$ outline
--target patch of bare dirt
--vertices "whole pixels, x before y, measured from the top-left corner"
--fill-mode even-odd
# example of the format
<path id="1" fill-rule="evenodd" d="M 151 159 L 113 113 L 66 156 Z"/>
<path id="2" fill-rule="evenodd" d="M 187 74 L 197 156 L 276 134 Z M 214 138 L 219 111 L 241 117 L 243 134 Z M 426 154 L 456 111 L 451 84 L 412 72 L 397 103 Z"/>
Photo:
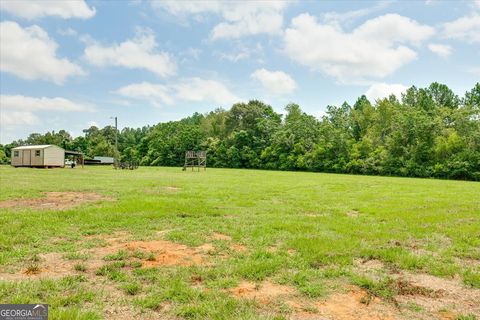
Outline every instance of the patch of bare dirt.
<path id="1" fill-rule="evenodd" d="M 127 240 L 130 236 L 129 232 L 123 231 L 116 231 L 116 232 L 109 234 L 92 234 L 84 236 L 84 239 L 91 240 L 100 240 L 104 241 L 108 243 L 118 243 L 127 241 Z"/>
<path id="2" fill-rule="evenodd" d="M 355 210 L 352 210 L 348 212 L 347 211 L 347 216 L 355 218 L 359 216 L 360 214 L 360 212 L 359 211 L 354 209 Z"/>
<path id="3" fill-rule="evenodd" d="M 294 249 L 290 249 L 292 248 L 288 249 L 287 250 L 288 255 L 292 256 L 296 254 L 298 252 Z"/>
<path id="4" fill-rule="evenodd" d="M 215 246 L 213 244 L 209 243 L 205 243 L 205 244 L 198 246 L 197 249 L 200 250 L 205 253 L 211 253 L 215 252 Z"/>
<path id="5" fill-rule="evenodd" d="M 395 319 L 398 312 L 394 307 L 378 298 L 370 298 L 365 291 L 352 286 L 348 293 L 339 293 L 331 295 L 326 301 L 322 302 L 316 303 L 318 313 L 332 319 L 353 320 L 378 320 Z M 369 303 L 364 303 L 369 300 Z"/>
<path id="6" fill-rule="evenodd" d="M 289 295 L 295 293 L 295 289 L 288 286 L 276 284 L 268 281 L 265 281 L 259 284 L 256 284 L 252 282 L 245 281 L 241 281 L 238 286 L 228 290 L 233 296 L 237 298 L 252 299 L 258 300 L 262 303 L 268 303 L 273 299 L 277 297 Z"/>
<path id="7" fill-rule="evenodd" d="M 108 245 L 104 246 L 83 250 L 79 254 L 89 257 L 85 260 L 67 260 L 62 253 L 49 253 L 39 255 L 39 261 L 33 263 L 21 270 L 12 273 L 6 272 L 0 272 L 0 280 L 19 280 L 29 278 L 56 278 L 81 273 L 88 276 L 94 276 L 96 270 L 108 263 L 105 259 L 108 255 L 115 255 L 121 250 L 125 251 L 129 254 L 127 260 L 138 261 L 142 262 L 142 267 L 147 268 L 162 266 L 183 266 L 207 264 L 208 257 L 207 253 L 215 250 L 214 246 L 208 243 L 198 247 L 192 247 L 164 240 L 140 241 L 127 241 L 127 233 L 120 232 L 110 235 L 102 235 L 86 236 L 85 238 L 91 241 L 95 239 L 103 240 Z M 87 269 L 84 271 L 75 271 L 75 265 L 82 264 Z M 146 255 L 142 259 L 134 257 L 134 253 L 138 251 L 142 252 Z"/>
<path id="8" fill-rule="evenodd" d="M 230 242 L 232 241 L 232 237 L 224 234 L 215 232 L 208 238 L 211 240 L 217 240 Z M 231 243 L 229 246 L 231 250 L 235 251 L 236 252 L 246 252 L 247 250 L 247 248 L 243 245 L 235 243 Z"/>
<path id="9" fill-rule="evenodd" d="M 347 292 L 341 293 L 336 293 L 332 295 L 325 300 L 319 300 L 313 301 L 313 305 L 308 305 L 305 301 L 295 297 L 285 303 L 294 310 L 291 315 L 290 319 L 327 320 L 387 320 L 399 318 L 399 311 L 393 306 L 385 302 L 378 298 L 371 298 L 366 291 L 353 286 L 348 288 Z"/>
<path id="10" fill-rule="evenodd" d="M 381 260 L 373 259 L 368 259 L 370 260 L 358 261 L 357 260 L 356 265 L 358 269 L 368 271 L 376 271 L 384 269 L 384 264 Z"/>
<path id="11" fill-rule="evenodd" d="M 473 268 L 477 268 L 480 269 L 480 259 L 464 258 L 455 258 L 455 262 L 460 265 Z"/>
<path id="12" fill-rule="evenodd" d="M 429 313 L 439 315 L 444 309 L 457 315 L 462 314 L 473 314 L 480 318 L 480 289 L 468 288 L 458 279 L 446 279 L 424 274 L 414 274 L 403 272 L 397 281 L 402 281 L 405 285 L 399 289 L 399 295 L 395 298 L 398 303 L 414 303 L 420 306 Z"/>
<path id="13" fill-rule="evenodd" d="M 363 260 L 365 259 L 355 259 L 354 262 L 354 271 L 359 274 L 366 276 L 373 279 L 379 280 L 385 277 L 385 276 L 388 271 L 386 266 L 381 260 L 373 259 Z"/>
<path id="14" fill-rule="evenodd" d="M 311 217 L 313 218 L 325 216 L 325 214 L 324 213 L 314 212 L 306 212 L 302 215 L 305 217 Z"/>
<path id="15" fill-rule="evenodd" d="M 274 284 L 267 281 L 257 284 L 243 280 L 237 287 L 228 290 L 234 297 L 256 300 L 266 305 L 277 300 L 283 300 L 292 310 L 289 319 L 328 319 L 351 320 L 358 319 L 362 320 L 417 319 L 455 319 L 460 315 L 470 314 L 480 316 L 480 290 L 465 287 L 459 280 L 449 280 L 428 275 L 414 274 L 407 274 L 403 272 L 396 276 L 392 285 L 397 294 L 393 302 L 385 301 L 372 295 L 365 290 L 354 286 L 348 286 L 346 292 L 334 293 L 325 300 L 319 299 L 307 299 L 298 294 L 296 290 L 292 287 Z M 364 267 L 376 270 L 383 268 L 383 264 L 377 260 L 369 260 Z M 408 308 L 412 305 L 420 306 L 421 310 L 416 312 Z"/>
<path id="16" fill-rule="evenodd" d="M 247 250 L 247 249 L 244 245 L 238 244 L 233 244 L 229 247 L 234 251 L 239 252 L 246 252 Z"/>
<path id="17" fill-rule="evenodd" d="M 213 235 L 211 237 L 212 240 L 217 240 L 230 241 L 233 239 L 229 236 L 221 233 L 213 233 Z"/>
<path id="18" fill-rule="evenodd" d="M 0 208 L 19 209 L 29 208 L 36 209 L 65 210 L 83 203 L 92 203 L 100 201 L 110 201 L 113 199 L 94 192 L 45 192 L 45 197 L 39 198 L 19 199 L 5 200 L 0 202 Z"/>
<path id="19" fill-rule="evenodd" d="M 92 289 L 99 294 L 99 298 L 103 303 L 102 311 L 105 319 L 145 319 L 149 320 L 160 319 L 175 319 L 166 312 L 169 306 L 165 303 L 161 305 L 159 309 L 154 311 L 147 308 L 142 310 L 140 307 L 136 307 L 132 302 L 129 296 L 126 296 L 124 292 L 117 286 L 108 281 L 103 281 L 97 278 L 89 283 Z"/>
<path id="20" fill-rule="evenodd" d="M 46 254 L 39 255 L 39 261 L 33 263 L 19 271 L 13 273 L 3 272 L 0 273 L 0 280 L 14 280 L 33 279 L 56 278 L 60 278 L 69 275 L 78 274 L 73 267 L 77 264 L 82 264 L 87 266 L 87 272 L 93 271 L 102 266 L 106 262 L 100 259 L 94 258 L 88 260 L 88 265 L 86 262 L 79 260 L 65 260 L 62 253 L 48 253 Z M 33 273 L 32 270 L 36 270 Z"/>
<path id="21" fill-rule="evenodd" d="M 156 187 L 145 189 L 145 193 L 149 194 L 153 194 L 172 193 L 176 193 L 182 190 L 182 188 L 174 186 L 158 186 Z"/>
<path id="22" fill-rule="evenodd" d="M 461 314 L 474 314 L 480 317 L 480 290 L 465 286 L 460 279 L 447 279 L 425 274 L 415 274 L 398 270 L 394 272 L 380 260 L 357 260 L 354 265 L 355 267 L 355 272 L 377 280 L 384 279 L 387 275 L 393 279 L 392 288 L 397 294 L 394 298 L 397 305 L 402 306 L 415 304 L 425 310 L 420 313 L 427 318 L 442 318 L 449 319 L 445 312 L 440 312 L 445 310 L 457 316 Z"/>
<path id="23" fill-rule="evenodd" d="M 371 297 L 363 290 L 353 286 L 348 288 L 347 293 L 335 293 L 325 300 L 319 299 L 306 299 L 298 294 L 296 290 L 289 286 L 281 285 L 266 281 L 256 284 L 252 282 L 243 281 L 236 287 L 228 290 L 235 298 L 239 298 L 256 300 L 265 305 L 279 299 L 283 300 L 292 310 L 289 319 L 296 319 L 351 320 L 383 320 L 396 319 L 399 312 L 393 305 L 385 302 L 378 298 Z"/>
<path id="24" fill-rule="evenodd" d="M 199 265 L 203 263 L 205 259 L 204 252 L 204 248 L 192 248 L 185 245 L 175 243 L 163 240 L 155 240 L 151 241 L 136 241 L 123 244 L 123 248 L 130 251 L 141 250 L 154 253 L 154 259 L 148 260 L 142 262 L 143 267 L 169 266 L 176 265 L 186 266 L 193 265 Z"/>

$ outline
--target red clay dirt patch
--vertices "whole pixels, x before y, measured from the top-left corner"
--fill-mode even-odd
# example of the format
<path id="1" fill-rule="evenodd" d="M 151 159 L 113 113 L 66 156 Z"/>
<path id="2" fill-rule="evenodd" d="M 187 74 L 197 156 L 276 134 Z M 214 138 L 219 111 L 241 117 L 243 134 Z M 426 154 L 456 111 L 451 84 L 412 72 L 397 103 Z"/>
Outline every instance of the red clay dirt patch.
<path id="1" fill-rule="evenodd" d="M 246 281 L 241 281 L 237 287 L 228 290 L 235 298 L 239 298 L 256 300 L 263 304 L 268 304 L 278 299 L 283 300 L 293 310 L 288 319 L 317 319 L 328 320 L 332 319 L 339 320 L 383 320 L 396 319 L 399 313 L 397 309 L 392 305 L 385 302 L 378 298 L 369 297 L 367 292 L 354 286 L 349 287 L 347 293 L 336 293 L 332 295 L 326 300 L 316 300 L 306 299 L 298 294 L 296 290 L 290 286 L 275 284 L 271 282 L 267 281 L 257 284 Z M 367 298 L 369 302 L 366 305 Z"/>
<path id="2" fill-rule="evenodd" d="M 399 319 L 399 311 L 389 304 L 378 298 L 373 298 L 369 297 L 368 293 L 357 287 L 351 286 L 347 293 L 336 293 L 332 295 L 325 301 L 314 301 L 307 305 L 304 300 L 297 297 L 287 301 L 286 304 L 294 310 L 289 319 L 301 320 L 299 319 L 316 320 L 382 320 Z M 368 305 L 364 301 L 369 301 Z"/>
<path id="3" fill-rule="evenodd" d="M 192 248 L 181 244 L 177 244 L 169 241 L 161 240 L 154 240 L 152 241 L 136 241 L 123 244 L 123 248 L 124 248 L 130 251 L 140 250 L 154 253 L 154 259 L 142 262 L 142 267 L 170 266 L 175 265 L 187 266 L 192 265 L 199 265 L 203 263 L 205 259 L 205 250 L 212 248 L 199 247 L 201 248 Z"/>
<path id="4" fill-rule="evenodd" d="M 164 240 L 138 241 L 128 241 L 126 233 L 116 233 L 107 236 L 103 235 L 85 236 L 85 240 L 102 239 L 108 244 L 102 247 L 96 247 L 89 249 L 83 250 L 79 253 L 87 257 L 85 260 L 71 260 L 65 259 L 64 254 L 58 253 L 49 253 L 39 255 L 39 261 L 34 264 L 35 273 L 28 271 L 34 268 L 28 267 L 22 271 L 14 273 L 0 272 L 0 279 L 5 280 L 19 280 L 29 278 L 57 278 L 78 273 L 75 269 L 75 264 L 83 264 L 86 268 L 85 274 L 93 276 L 96 270 L 109 262 L 104 259 L 108 256 L 117 254 L 120 250 L 127 251 L 128 257 L 124 260 L 139 261 L 142 263 L 142 267 L 147 268 L 162 266 L 180 266 L 199 265 L 206 264 L 208 259 L 208 253 L 214 250 L 214 246 L 208 243 L 198 247 L 192 247 Z M 134 257 L 134 251 L 141 251 L 147 256 L 141 259 Z"/>
<path id="5" fill-rule="evenodd" d="M 0 208 L 19 209 L 27 208 L 36 209 L 43 209 L 64 210 L 83 203 L 90 203 L 99 201 L 112 200 L 112 199 L 94 192 L 45 192 L 45 197 L 41 198 L 19 199 L 6 200 L 0 202 Z"/>
<path id="6" fill-rule="evenodd" d="M 392 306 L 382 301 L 378 298 L 369 299 L 368 294 L 364 291 L 353 286 L 350 291 L 346 293 L 340 293 L 332 295 L 324 302 L 316 303 L 319 314 L 324 316 L 328 319 L 357 320 L 378 320 L 397 319 L 398 311 Z M 370 302 L 369 301 L 368 305 L 364 303 L 368 298 Z"/>
<path id="7" fill-rule="evenodd" d="M 295 289 L 284 285 L 275 284 L 268 281 L 265 281 L 259 284 L 256 284 L 252 282 L 245 281 L 241 281 L 238 286 L 228 290 L 234 297 L 239 298 L 250 299 L 254 299 L 259 301 L 263 303 L 267 303 L 276 297 L 289 295 L 295 293 Z"/>

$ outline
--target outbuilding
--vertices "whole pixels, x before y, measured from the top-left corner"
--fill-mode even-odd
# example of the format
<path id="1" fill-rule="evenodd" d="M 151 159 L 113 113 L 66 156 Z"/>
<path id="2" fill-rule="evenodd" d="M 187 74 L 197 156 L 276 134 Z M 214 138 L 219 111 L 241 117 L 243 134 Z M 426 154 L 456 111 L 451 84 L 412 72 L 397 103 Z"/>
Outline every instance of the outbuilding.
<path id="1" fill-rule="evenodd" d="M 100 163 L 98 164 L 106 165 L 110 165 L 114 164 L 114 159 L 113 157 L 101 156 L 94 156 L 93 160 L 97 161 Z"/>
<path id="2" fill-rule="evenodd" d="M 65 167 L 65 150 L 55 145 L 30 145 L 28 146 L 23 146 L 17 147 L 12 149 L 11 158 L 11 165 L 15 167 Z"/>

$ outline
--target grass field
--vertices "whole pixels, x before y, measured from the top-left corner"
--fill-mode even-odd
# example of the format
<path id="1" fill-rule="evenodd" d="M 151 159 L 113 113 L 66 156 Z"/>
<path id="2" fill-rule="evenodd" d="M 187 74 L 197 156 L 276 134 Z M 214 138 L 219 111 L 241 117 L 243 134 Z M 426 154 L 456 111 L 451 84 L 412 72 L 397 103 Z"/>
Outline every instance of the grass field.
<path id="1" fill-rule="evenodd" d="M 51 319 L 144 319 L 258 319 L 478 319 L 480 315 L 480 183 L 469 182 L 291 172 L 218 169 L 209 169 L 205 172 L 183 172 L 178 168 L 142 168 L 132 171 L 117 171 L 102 166 L 70 169 L 18 169 L 0 166 L 0 303 L 49 303 Z"/>

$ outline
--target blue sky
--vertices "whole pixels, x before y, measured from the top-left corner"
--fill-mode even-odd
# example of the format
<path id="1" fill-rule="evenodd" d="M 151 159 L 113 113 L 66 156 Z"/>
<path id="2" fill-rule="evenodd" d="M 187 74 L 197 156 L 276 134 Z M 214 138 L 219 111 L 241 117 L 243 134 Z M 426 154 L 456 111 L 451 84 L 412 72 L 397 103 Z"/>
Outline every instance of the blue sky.
<path id="1" fill-rule="evenodd" d="M 0 143 L 8 143 L 15 139 L 24 138 L 30 133 L 64 129 L 76 136 L 91 125 L 103 126 L 114 123 L 110 116 L 118 116 L 120 126 L 138 127 L 181 118 L 196 112 L 207 112 L 219 107 L 228 108 L 236 102 L 260 99 L 270 104 L 280 113 L 289 102 L 296 102 L 308 113 L 320 117 L 328 104 L 353 103 L 359 95 L 366 94 L 372 100 L 393 93 L 398 95 L 410 85 L 425 86 L 434 81 L 444 83 L 461 95 L 480 80 L 480 1 L 247 1 L 243 2 L 199 1 L 88 1 L 1 1 L 0 52 L 0 125 Z"/>

